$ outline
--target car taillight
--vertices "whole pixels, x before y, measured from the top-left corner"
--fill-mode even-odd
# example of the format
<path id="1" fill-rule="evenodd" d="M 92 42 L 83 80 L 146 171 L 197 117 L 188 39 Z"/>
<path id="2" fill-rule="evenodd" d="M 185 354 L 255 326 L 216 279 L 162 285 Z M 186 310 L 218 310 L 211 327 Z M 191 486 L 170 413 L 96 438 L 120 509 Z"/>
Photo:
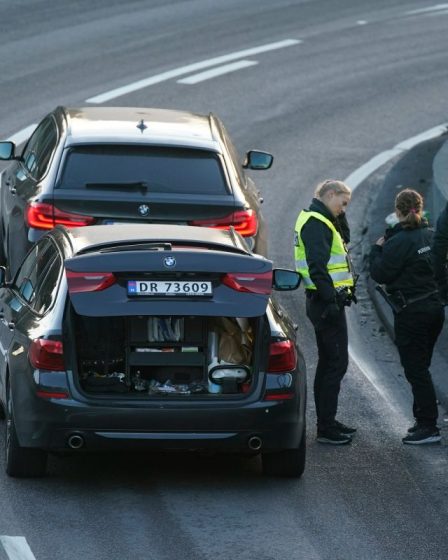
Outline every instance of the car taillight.
<path id="1" fill-rule="evenodd" d="M 36 369 L 41 369 L 53 371 L 65 371 L 63 349 L 63 342 L 43 339 L 34 339 L 29 348 L 29 360 L 32 366 Z"/>
<path id="2" fill-rule="evenodd" d="M 66 274 L 69 292 L 72 293 L 95 292 L 104 290 L 112 285 L 116 282 L 116 278 L 114 274 L 110 272 L 76 272 L 66 269 Z"/>
<path id="3" fill-rule="evenodd" d="M 295 398 L 295 394 L 292 392 L 282 392 L 284 393 L 276 392 L 271 392 L 273 393 L 266 394 L 264 398 L 265 401 L 278 401 L 291 400 Z"/>
<path id="4" fill-rule="evenodd" d="M 69 396 L 67 392 L 62 392 L 48 391 L 40 390 L 36 392 L 37 396 L 44 399 L 65 399 L 69 398 Z"/>
<path id="5" fill-rule="evenodd" d="M 297 365 L 297 354 L 295 344 L 290 340 L 285 340 L 283 341 L 271 342 L 270 347 L 268 369 L 268 373 L 281 373 L 294 371 Z"/>
<path id="6" fill-rule="evenodd" d="M 95 217 L 81 215 L 60 210 L 51 204 L 45 203 L 32 203 L 28 205 L 26 212 L 26 221 L 29 227 L 42 230 L 51 230 L 57 225 L 64 225 L 68 227 L 77 227 L 86 226 L 95 223 Z"/>
<path id="7" fill-rule="evenodd" d="M 219 229 L 229 229 L 231 225 L 239 234 L 245 237 L 252 237 L 256 235 L 258 228 L 258 219 L 255 211 L 251 209 L 247 210 L 237 211 L 227 216 L 213 219 L 204 219 L 194 220 L 190 222 L 190 225 L 208 227 Z"/>
<path id="8" fill-rule="evenodd" d="M 258 294 L 263 294 L 267 295 L 271 293 L 272 289 L 272 270 L 268 272 L 256 274 L 257 273 L 227 273 L 222 278 L 222 283 L 228 287 L 240 292 L 246 292 Z"/>

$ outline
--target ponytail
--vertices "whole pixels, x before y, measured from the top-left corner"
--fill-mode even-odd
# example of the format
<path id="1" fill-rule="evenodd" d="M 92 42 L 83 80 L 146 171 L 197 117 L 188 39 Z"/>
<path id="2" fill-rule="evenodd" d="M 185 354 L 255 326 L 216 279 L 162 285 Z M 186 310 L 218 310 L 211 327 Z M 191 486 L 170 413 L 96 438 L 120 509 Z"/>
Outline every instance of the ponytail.
<path id="1" fill-rule="evenodd" d="M 400 211 L 401 215 L 400 222 L 403 228 L 408 229 L 415 229 L 421 226 L 423 215 L 423 198 L 417 191 L 410 189 L 404 189 L 396 196 L 395 203 L 396 209 Z"/>

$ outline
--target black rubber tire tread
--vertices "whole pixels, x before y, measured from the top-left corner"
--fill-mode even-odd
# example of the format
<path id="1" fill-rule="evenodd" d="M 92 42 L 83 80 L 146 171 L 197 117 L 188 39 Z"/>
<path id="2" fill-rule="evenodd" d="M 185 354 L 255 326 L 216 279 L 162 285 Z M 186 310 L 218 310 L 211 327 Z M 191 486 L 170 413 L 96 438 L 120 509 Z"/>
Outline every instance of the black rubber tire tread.
<path id="1" fill-rule="evenodd" d="M 41 477 L 45 475 L 48 454 L 45 450 L 30 448 L 24 448 L 19 445 L 14 420 L 14 414 L 10 406 L 7 406 L 5 428 L 5 469 L 7 474 L 12 477 L 22 478 Z M 9 438 L 8 435 L 8 424 L 9 426 Z"/>
<path id="2" fill-rule="evenodd" d="M 262 453 L 262 466 L 264 475 L 281 477 L 300 478 L 304 472 L 306 461 L 306 429 L 304 428 L 300 445 L 295 449 L 289 449 L 272 453 Z"/>

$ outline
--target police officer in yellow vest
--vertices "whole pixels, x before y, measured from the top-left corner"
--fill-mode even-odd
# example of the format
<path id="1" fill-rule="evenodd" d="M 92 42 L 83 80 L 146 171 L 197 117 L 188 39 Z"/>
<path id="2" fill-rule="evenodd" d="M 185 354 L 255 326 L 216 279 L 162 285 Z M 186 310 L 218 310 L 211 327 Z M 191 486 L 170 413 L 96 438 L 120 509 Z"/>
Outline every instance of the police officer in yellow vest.
<path id="1" fill-rule="evenodd" d="M 341 381 L 348 367 L 348 342 L 345 306 L 354 301 L 354 277 L 346 246 L 350 239 L 350 231 L 345 215 L 345 210 L 351 198 L 351 190 L 342 181 L 328 180 L 318 185 L 315 196 L 308 210 L 304 210 L 299 214 L 295 227 L 295 258 L 296 270 L 301 274 L 306 293 L 306 305 L 307 315 L 314 327 L 318 349 L 318 362 L 314 384 L 314 395 L 317 418 L 317 441 L 322 443 L 339 444 L 349 444 L 356 429 L 347 426 L 336 420 L 337 407 Z"/>

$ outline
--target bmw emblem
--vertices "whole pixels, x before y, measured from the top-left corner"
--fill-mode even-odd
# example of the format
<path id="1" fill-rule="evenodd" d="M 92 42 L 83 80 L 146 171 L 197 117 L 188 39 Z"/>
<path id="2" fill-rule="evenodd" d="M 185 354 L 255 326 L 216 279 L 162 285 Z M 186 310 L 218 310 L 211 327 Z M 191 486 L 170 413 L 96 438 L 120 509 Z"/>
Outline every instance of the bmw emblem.
<path id="1" fill-rule="evenodd" d="M 163 261 L 164 266 L 168 268 L 174 268 L 176 265 L 176 259 L 173 257 L 165 257 Z"/>
<path id="2" fill-rule="evenodd" d="M 138 207 L 138 213 L 142 216 L 146 216 L 148 215 L 150 210 L 148 205 L 144 204 L 143 204 Z"/>

